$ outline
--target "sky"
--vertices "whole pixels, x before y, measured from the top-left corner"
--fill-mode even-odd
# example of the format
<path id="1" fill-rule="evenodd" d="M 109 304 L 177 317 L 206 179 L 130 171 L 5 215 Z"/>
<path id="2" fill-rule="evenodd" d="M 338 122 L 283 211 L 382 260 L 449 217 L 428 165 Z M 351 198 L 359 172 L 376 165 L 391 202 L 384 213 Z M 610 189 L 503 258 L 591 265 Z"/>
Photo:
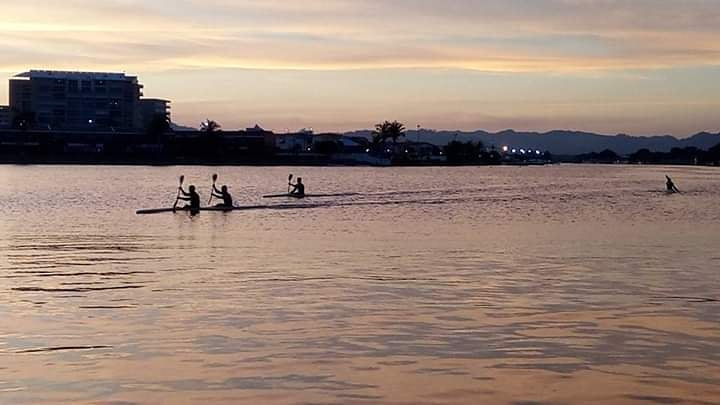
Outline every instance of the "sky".
<path id="1" fill-rule="evenodd" d="M 196 127 L 205 118 L 216 120 L 225 128 L 243 128 L 257 124 L 276 131 L 312 128 L 319 132 L 369 128 L 381 120 L 398 120 L 410 127 L 457 130 L 534 130 L 567 129 L 640 135 L 667 134 L 684 137 L 703 130 L 720 131 L 720 0 L 210 0 L 0 0 L 0 104 L 7 104 L 7 78 L 30 69 L 126 72 L 140 77 L 146 96 L 171 99 L 174 122 Z"/>

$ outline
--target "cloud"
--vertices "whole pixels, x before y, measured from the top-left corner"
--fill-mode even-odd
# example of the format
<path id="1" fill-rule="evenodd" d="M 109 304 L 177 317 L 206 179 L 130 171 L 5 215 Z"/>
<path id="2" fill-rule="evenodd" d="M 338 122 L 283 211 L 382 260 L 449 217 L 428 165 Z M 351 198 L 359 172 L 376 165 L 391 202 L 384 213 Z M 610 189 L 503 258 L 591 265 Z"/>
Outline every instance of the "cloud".
<path id="1" fill-rule="evenodd" d="M 422 121 L 424 115 L 440 125 L 508 124 L 513 115 L 527 117 L 517 122 L 581 125 L 584 121 L 589 129 L 622 129 L 622 122 L 644 132 L 668 126 L 688 134 L 701 124 L 703 129 L 718 123 L 711 115 L 718 74 L 720 63 L 720 8 L 714 0 L 309 0 L 299 1 L 275 0 L 27 0 L 0 5 L 1 54 L 0 71 L 6 76 L 32 68 L 125 71 L 141 75 L 148 94 L 177 99 L 176 117 L 186 117 L 191 122 L 214 111 L 229 125 L 250 125 L 237 115 L 265 117 L 277 128 L 313 121 L 319 126 L 344 128 L 386 113 Z M 702 116 L 681 110 L 680 105 L 700 100 Z M 0 74 L 0 103 L 6 95 L 6 82 Z M 665 77 L 655 72 L 681 72 L 677 77 Z M 693 76 L 696 67 L 707 67 L 702 76 Z M 637 100 L 637 94 L 653 95 L 653 100 Z M 618 124 L 602 124 L 603 119 L 615 119 Z M 200 104 L 214 110 L 198 113 Z M 575 102 L 559 111 L 558 103 Z M 409 107 L 417 110 L 412 116 L 405 114 Z M 662 114 L 662 123 L 651 118 Z M 247 108 L 248 99 L 257 104 Z"/>
<path id="2" fill-rule="evenodd" d="M 396 0 L 391 2 L 375 0 L 237 1 L 201 1 L 193 0 L 145 2 L 127 0 L 106 2 L 84 0 L 39 2 L 34 0 L 5 6 L 0 21 L 1 30 L 11 41 L 41 52 L 53 52 L 61 49 L 71 57 L 93 55 L 98 65 L 115 65 L 117 60 L 125 58 L 134 65 L 154 67 L 163 62 L 168 68 L 209 66 L 283 69 L 351 69 L 356 68 L 441 67 L 497 71 L 579 71 L 636 68 L 659 68 L 720 63 L 720 30 L 715 22 L 720 20 L 720 9 L 707 1 L 683 1 L 545 0 L 462 1 Z M 0 69 L 13 65 L 14 53 L 9 54 Z"/>

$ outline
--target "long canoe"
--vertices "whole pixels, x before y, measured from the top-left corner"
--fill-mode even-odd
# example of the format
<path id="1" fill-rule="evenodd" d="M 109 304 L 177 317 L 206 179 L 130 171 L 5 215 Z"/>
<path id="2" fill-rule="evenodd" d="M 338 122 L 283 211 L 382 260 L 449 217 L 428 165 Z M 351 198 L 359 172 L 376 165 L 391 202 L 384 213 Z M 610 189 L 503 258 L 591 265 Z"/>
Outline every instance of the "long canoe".
<path id="1" fill-rule="evenodd" d="M 182 207 L 174 209 L 170 208 L 145 209 L 135 211 L 139 215 L 146 214 L 154 214 L 172 212 L 184 212 L 189 211 L 189 209 Z M 226 208 L 228 207 L 201 207 L 199 211 L 232 211 L 241 207 Z"/>
<path id="2" fill-rule="evenodd" d="M 222 212 L 242 211 L 249 210 L 261 210 L 265 209 L 272 210 L 314 208 L 326 206 L 326 204 L 280 204 L 278 205 L 251 205 L 228 207 L 220 207 L 216 206 L 208 207 L 201 207 L 199 211 Z M 180 207 L 176 209 L 170 208 L 142 209 L 136 211 L 136 215 L 142 215 L 166 213 L 179 212 L 186 212 L 190 210 L 184 207 Z"/>

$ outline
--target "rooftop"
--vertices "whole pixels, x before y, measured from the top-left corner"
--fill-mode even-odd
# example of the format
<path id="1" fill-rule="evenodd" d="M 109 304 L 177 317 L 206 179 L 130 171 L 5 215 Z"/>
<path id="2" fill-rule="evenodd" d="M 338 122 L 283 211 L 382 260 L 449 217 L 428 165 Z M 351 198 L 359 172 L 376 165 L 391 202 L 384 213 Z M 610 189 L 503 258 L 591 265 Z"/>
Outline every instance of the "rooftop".
<path id="1" fill-rule="evenodd" d="M 38 70 L 29 70 L 31 71 L 21 73 L 14 76 L 16 78 L 26 78 L 30 79 L 34 78 L 55 79 L 95 80 L 118 81 L 132 80 L 137 78 L 134 76 L 128 76 L 124 73 L 94 72 L 64 71 Z"/>

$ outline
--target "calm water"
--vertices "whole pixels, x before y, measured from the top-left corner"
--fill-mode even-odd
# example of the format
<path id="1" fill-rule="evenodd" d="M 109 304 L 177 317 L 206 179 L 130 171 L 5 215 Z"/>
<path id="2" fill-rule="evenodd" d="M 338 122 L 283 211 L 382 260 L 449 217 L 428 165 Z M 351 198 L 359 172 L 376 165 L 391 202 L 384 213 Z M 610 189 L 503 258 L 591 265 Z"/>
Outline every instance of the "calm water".
<path id="1" fill-rule="evenodd" d="M 0 166 L 0 403 L 176 404 L 197 403 L 328 404 L 425 404 L 720 403 L 720 170 L 707 168 L 577 166 L 462 168 L 269 168 Z M 244 211 L 240 212 L 136 216 L 135 209 L 172 206 L 179 173 L 198 186 L 205 200 L 212 172 L 218 172 L 240 204 L 281 204 L 287 201 L 259 199 L 260 195 L 284 191 L 288 172 L 303 176 L 311 193 L 351 192 L 357 195 L 307 199 L 305 209 Z M 666 172 L 674 178 L 683 195 L 667 195 L 662 191 Z"/>

